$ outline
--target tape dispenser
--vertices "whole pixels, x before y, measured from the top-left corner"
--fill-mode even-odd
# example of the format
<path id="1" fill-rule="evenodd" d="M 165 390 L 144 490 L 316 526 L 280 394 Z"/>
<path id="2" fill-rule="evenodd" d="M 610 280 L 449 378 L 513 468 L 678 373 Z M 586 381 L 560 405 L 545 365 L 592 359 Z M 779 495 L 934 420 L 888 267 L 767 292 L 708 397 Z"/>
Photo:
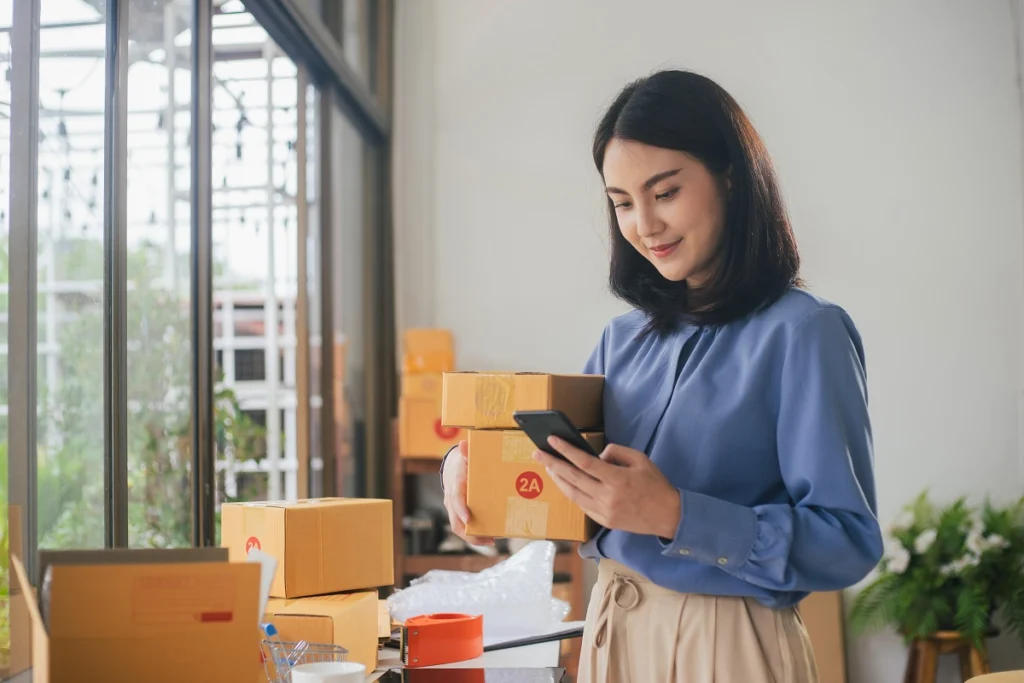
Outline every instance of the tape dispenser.
<path id="1" fill-rule="evenodd" d="M 442 613 L 413 617 L 407 620 L 401 628 L 401 661 L 406 667 L 416 668 L 469 660 L 481 656 L 483 652 L 483 619 L 481 615 L 474 616 L 454 613 Z"/>

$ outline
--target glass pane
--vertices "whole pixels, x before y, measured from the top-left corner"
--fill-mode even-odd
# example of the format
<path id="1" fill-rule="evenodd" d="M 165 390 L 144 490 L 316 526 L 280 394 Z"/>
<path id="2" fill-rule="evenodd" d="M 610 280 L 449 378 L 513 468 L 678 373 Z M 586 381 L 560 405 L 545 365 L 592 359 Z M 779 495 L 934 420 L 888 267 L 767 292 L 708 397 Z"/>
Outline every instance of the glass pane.
<path id="1" fill-rule="evenodd" d="M 129 39 L 140 57 L 132 61 L 128 71 L 128 184 L 127 189 L 128 253 L 127 257 L 128 421 L 129 544 L 135 547 L 179 547 L 191 545 L 190 340 L 190 88 L 191 0 L 172 0 L 165 3 L 132 3 L 129 8 Z"/>
<path id="2" fill-rule="evenodd" d="M 338 493 L 347 496 L 361 495 L 365 479 L 365 430 L 364 359 L 362 343 L 364 324 L 363 291 L 363 257 L 364 211 L 363 158 L 365 144 L 358 132 L 341 113 L 335 110 L 333 117 L 334 137 L 332 155 L 334 186 L 331 190 L 334 225 L 338 226 L 333 236 L 331 260 L 333 296 L 332 307 L 334 346 L 335 453 L 339 482 Z"/>
<path id="3" fill-rule="evenodd" d="M 311 85 L 306 88 L 306 137 L 307 187 L 306 198 L 307 204 L 306 279 L 305 283 L 308 305 L 309 383 L 309 408 L 310 492 L 311 498 L 325 496 L 323 451 L 324 425 L 322 389 L 323 356 L 321 315 L 322 295 L 320 289 L 322 267 L 320 231 L 321 209 L 319 201 L 320 190 L 318 173 L 321 142 L 318 119 L 320 99 L 315 87 Z"/>
<path id="4" fill-rule="evenodd" d="M 39 73 L 38 280 L 38 540 L 41 548 L 100 547 L 104 541 L 103 502 L 103 228 L 104 60 L 105 29 L 102 17 L 93 6 L 80 0 L 42 0 Z"/>
<path id="5" fill-rule="evenodd" d="M 10 164 L 11 134 L 10 121 L 12 92 L 9 78 L 0 80 L 0 343 L 5 351 L 0 356 L 0 477 L 3 481 L 0 485 L 0 599 L 0 680 L 18 672 L 27 665 L 29 624 L 23 619 L 12 619 L 12 615 L 24 615 L 24 595 L 12 595 L 8 552 L 23 556 L 23 549 L 19 547 L 20 529 L 20 517 L 16 511 L 9 512 L 8 446 L 7 437 L 8 374 L 7 369 L 8 322 L 9 250 L 10 223 L 8 217 L 10 202 Z M 0 71 L 8 74 L 11 67 L 11 50 L 10 29 L 13 19 L 13 0 L 0 0 Z"/>
<path id="6" fill-rule="evenodd" d="M 218 387 L 218 501 L 297 498 L 297 490 L 295 322 L 297 282 L 297 176 L 296 157 L 298 86 L 296 65 L 281 53 L 241 3 L 225 3 L 214 21 L 213 174 L 213 228 L 214 250 L 215 350 L 221 371 Z"/>

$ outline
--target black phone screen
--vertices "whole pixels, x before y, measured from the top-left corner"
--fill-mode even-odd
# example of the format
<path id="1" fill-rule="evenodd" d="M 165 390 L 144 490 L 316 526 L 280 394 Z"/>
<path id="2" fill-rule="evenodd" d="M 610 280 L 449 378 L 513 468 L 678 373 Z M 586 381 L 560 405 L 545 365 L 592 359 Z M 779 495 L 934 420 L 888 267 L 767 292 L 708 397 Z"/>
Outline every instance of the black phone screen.
<path id="1" fill-rule="evenodd" d="M 513 417 L 521 428 L 539 449 L 556 457 L 562 458 L 548 443 L 549 436 L 555 436 L 596 457 L 598 455 L 564 413 L 556 410 L 543 410 L 541 411 L 518 411 L 514 413 Z"/>

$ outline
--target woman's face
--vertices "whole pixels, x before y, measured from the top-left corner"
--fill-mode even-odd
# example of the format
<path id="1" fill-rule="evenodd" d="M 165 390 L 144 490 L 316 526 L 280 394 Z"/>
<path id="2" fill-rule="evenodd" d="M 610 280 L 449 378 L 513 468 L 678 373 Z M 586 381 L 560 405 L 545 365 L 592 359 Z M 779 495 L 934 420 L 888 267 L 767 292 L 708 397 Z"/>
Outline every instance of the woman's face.
<path id="1" fill-rule="evenodd" d="M 713 175 L 702 162 L 687 153 L 616 138 L 608 144 L 603 163 L 603 174 L 608 195 L 614 205 L 620 232 L 635 249 L 652 263 L 663 277 L 671 281 L 686 281 L 690 287 L 699 287 L 706 282 L 714 266 L 722 241 L 729 181 L 726 177 Z"/>

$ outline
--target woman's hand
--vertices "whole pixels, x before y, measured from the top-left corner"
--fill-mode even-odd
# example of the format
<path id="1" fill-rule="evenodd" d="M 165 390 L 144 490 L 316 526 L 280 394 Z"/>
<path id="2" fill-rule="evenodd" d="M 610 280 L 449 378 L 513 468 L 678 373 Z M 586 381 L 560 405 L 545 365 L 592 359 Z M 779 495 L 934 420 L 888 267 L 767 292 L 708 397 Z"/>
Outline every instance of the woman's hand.
<path id="1" fill-rule="evenodd" d="M 606 528 L 665 538 L 674 538 L 681 518 L 681 500 L 679 491 L 671 484 L 644 453 L 622 446 L 610 445 L 596 458 L 556 437 L 551 437 L 549 443 L 558 452 L 565 456 L 567 462 L 538 450 L 533 456 L 545 467 L 557 486 L 591 518 Z"/>
<path id="2" fill-rule="evenodd" d="M 457 448 L 449 454 L 445 462 L 442 477 L 445 493 L 444 502 L 452 530 L 458 536 L 472 545 L 494 545 L 493 539 L 466 535 L 466 525 L 470 518 L 470 513 L 467 503 L 467 456 L 468 446 L 465 440 L 459 443 Z"/>

